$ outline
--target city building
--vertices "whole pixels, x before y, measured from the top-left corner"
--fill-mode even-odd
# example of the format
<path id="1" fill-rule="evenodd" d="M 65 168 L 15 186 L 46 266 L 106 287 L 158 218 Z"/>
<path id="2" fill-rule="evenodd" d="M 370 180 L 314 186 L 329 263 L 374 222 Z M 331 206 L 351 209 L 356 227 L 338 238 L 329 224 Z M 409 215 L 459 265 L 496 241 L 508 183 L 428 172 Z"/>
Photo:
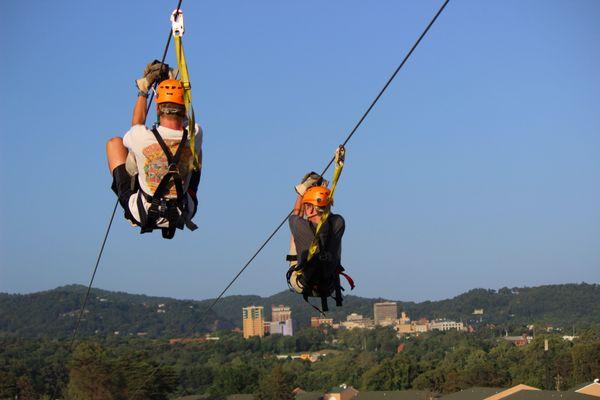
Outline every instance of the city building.
<path id="1" fill-rule="evenodd" d="M 414 333 L 414 330 L 411 323 L 410 319 L 406 313 L 402 312 L 399 320 L 396 326 L 396 331 L 400 334 L 407 334 Z"/>
<path id="2" fill-rule="evenodd" d="M 533 340 L 533 337 L 526 335 L 528 334 L 524 334 L 521 336 L 504 336 L 503 339 L 513 344 L 518 347 L 524 346 L 526 345 Z"/>
<path id="3" fill-rule="evenodd" d="M 398 333 L 401 334 L 410 334 L 415 332 L 412 325 L 410 324 L 398 323 L 395 328 Z"/>
<path id="4" fill-rule="evenodd" d="M 271 322 L 266 322 L 265 325 L 269 325 L 268 328 L 265 326 L 265 333 L 270 334 L 280 334 L 286 336 L 293 336 L 293 325 L 291 315 L 291 309 L 289 306 L 281 305 L 271 305 Z"/>
<path id="5" fill-rule="evenodd" d="M 263 307 L 261 306 L 249 306 L 243 308 L 243 337 L 247 339 L 248 338 L 255 336 L 263 337 L 265 332 L 264 326 Z"/>
<path id="6" fill-rule="evenodd" d="M 411 324 L 412 328 L 415 333 L 421 333 L 428 332 L 430 329 L 430 324 L 429 320 L 425 318 L 422 318 L 417 321 L 412 321 Z"/>
<path id="7" fill-rule="evenodd" d="M 396 324 L 398 319 L 397 304 L 396 302 L 383 302 L 379 303 L 374 303 L 374 322 L 376 326 L 388 326 Z"/>
<path id="8" fill-rule="evenodd" d="M 291 320 L 291 309 L 289 306 L 281 305 L 277 305 L 279 306 L 272 305 L 271 308 L 271 321 L 273 322 L 277 322 Z"/>
<path id="9" fill-rule="evenodd" d="M 362 329 L 372 329 L 374 326 L 373 320 L 366 318 L 359 314 L 352 313 L 347 316 L 347 321 L 341 322 L 341 326 L 347 329 L 353 329 L 357 328 Z"/>
<path id="10" fill-rule="evenodd" d="M 430 330 L 434 330 L 445 331 L 454 330 L 465 331 L 466 329 L 462 322 L 457 322 L 443 319 L 433 320 L 429 325 Z"/>
<path id="11" fill-rule="evenodd" d="M 399 323 L 404 324 L 410 324 L 410 320 L 411 321 L 406 312 L 401 312 L 401 316 L 399 320 Z"/>
<path id="12" fill-rule="evenodd" d="M 269 330 L 269 334 L 279 334 L 285 336 L 293 336 L 293 326 L 292 321 L 293 320 L 289 319 L 284 321 L 278 321 L 266 322 L 270 325 Z"/>
<path id="13" fill-rule="evenodd" d="M 311 327 L 316 328 L 316 327 L 320 327 L 322 325 L 327 325 L 332 326 L 334 325 L 333 320 L 332 318 L 312 317 L 311 318 Z"/>

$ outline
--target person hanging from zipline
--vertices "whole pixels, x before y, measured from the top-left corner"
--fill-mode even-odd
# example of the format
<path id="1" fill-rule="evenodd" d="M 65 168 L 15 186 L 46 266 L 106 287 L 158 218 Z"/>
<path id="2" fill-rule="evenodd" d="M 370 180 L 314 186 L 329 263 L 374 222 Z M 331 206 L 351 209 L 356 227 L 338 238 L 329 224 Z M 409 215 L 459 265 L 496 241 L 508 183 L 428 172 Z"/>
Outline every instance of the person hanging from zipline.
<path id="1" fill-rule="evenodd" d="M 327 182 L 317 173 L 311 172 L 305 176 L 296 188 L 297 196 L 293 210 L 289 218 L 289 225 L 291 233 L 290 250 L 287 261 L 291 264 L 286 276 L 289 285 L 295 292 L 302 295 L 307 302 L 309 297 L 321 297 L 321 311 L 328 311 L 327 298 L 333 297 L 337 306 L 342 306 L 342 289 L 339 276 L 343 275 L 354 289 L 354 283 L 350 277 L 344 273 L 344 269 L 341 264 L 342 240 L 345 230 L 345 220 L 341 215 L 330 213 L 330 209 L 333 204 L 332 191 L 327 188 Z"/>
<path id="2" fill-rule="evenodd" d="M 112 188 L 124 210 L 125 218 L 135 225 L 141 227 L 141 233 L 150 232 L 154 229 L 161 229 L 164 238 L 171 239 L 174 235 L 176 229 L 181 229 L 185 226 L 194 231 L 197 227 L 191 220 L 197 209 L 197 191 L 201 175 L 202 143 L 202 132 L 199 126 L 195 124 L 195 133 L 188 132 L 188 119 L 184 97 L 184 87 L 181 81 L 174 79 L 175 75 L 168 65 L 155 60 L 146 67 L 143 78 L 137 80 L 138 95 L 133 112 L 132 126 L 124 136 L 111 138 L 107 143 L 106 149 L 109 167 L 113 179 Z M 148 92 L 157 82 L 156 97 L 158 124 L 149 129 L 145 126 Z"/>

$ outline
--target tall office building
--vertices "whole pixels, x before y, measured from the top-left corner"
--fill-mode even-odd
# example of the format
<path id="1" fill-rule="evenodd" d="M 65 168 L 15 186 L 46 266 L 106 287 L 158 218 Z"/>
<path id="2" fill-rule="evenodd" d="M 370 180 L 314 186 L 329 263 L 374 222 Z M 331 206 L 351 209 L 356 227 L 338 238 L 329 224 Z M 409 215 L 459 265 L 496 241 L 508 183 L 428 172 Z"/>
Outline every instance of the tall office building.
<path id="1" fill-rule="evenodd" d="M 263 306 L 249 306 L 243 308 L 243 337 L 247 339 L 248 338 L 254 336 L 264 337 L 264 327 Z"/>
<path id="2" fill-rule="evenodd" d="M 270 324 L 270 334 L 280 334 L 286 336 L 293 336 L 293 326 L 291 316 L 291 311 L 290 307 L 282 305 L 277 305 L 279 306 L 272 305 L 271 310 L 271 317 L 272 321 Z"/>
<path id="3" fill-rule="evenodd" d="M 291 320 L 291 308 L 287 306 L 281 305 L 277 305 L 279 306 L 272 305 L 271 308 L 271 317 L 272 322 L 277 322 Z"/>
<path id="4" fill-rule="evenodd" d="M 396 324 L 398 318 L 397 313 L 397 302 L 383 302 L 381 303 L 374 303 L 374 321 L 375 325 L 380 326 L 387 326 L 391 325 Z"/>

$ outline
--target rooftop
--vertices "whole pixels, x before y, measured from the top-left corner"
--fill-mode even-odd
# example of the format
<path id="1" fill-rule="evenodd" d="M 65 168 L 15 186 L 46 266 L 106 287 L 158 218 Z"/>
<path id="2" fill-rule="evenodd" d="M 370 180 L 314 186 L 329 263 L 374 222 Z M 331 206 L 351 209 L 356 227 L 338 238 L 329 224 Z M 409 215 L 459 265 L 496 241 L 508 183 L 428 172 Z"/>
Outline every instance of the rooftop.
<path id="1" fill-rule="evenodd" d="M 506 389 L 499 388 L 477 387 L 472 387 L 474 388 L 465 389 L 459 392 L 453 393 L 442 397 L 441 399 L 446 400 L 482 400 L 501 392 Z"/>

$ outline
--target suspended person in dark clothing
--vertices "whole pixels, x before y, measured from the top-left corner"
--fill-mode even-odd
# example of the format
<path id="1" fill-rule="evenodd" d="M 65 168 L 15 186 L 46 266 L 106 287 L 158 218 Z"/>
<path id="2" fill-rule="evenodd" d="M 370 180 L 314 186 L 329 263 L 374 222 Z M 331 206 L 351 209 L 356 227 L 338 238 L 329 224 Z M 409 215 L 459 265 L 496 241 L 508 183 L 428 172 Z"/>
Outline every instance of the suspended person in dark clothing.
<path id="1" fill-rule="evenodd" d="M 157 228 L 162 229 L 164 238 L 172 238 L 176 228 L 182 229 L 185 225 L 192 230 L 197 229 L 191 220 L 195 213 L 197 206 L 196 194 L 200 178 L 202 132 L 197 124 L 195 128 L 194 137 L 194 152 L 190 143 L 192 138 L 186 126 L 186 109 L 184 101 L 184 89 L 180 81 L 168 78 L 172 74 L 167 65 L 156 61 L 148 65 L 142 78 L 137 81 L 138 97 L 133 111 L 132 126 L 123 138 L 117 137 L 110 139 L 107 144 L 107 156 L 110 171 L 113 177 L 112 188 L 125 212 L 125 216 L 132 224 L 142 227 L 141 233 L 149 232 Z M 149 130 L 145 125 L 148 90 L 158 81 L 156 94 L 157 112 L 159 120 L 159 125 Z M 198 159 L 198 168 L 194 168 L 194 153 Z"/>
<path id="2" fill-rule="evenodd" d="M 328 310 L 326 298 L 335 295 L 336 304 L 340 307 L 342 302 L 340 276 L 344 270 L 341 264 L 341 257 L 342 239 L 345 229 L 345 222 L 342 216 L 337 214 L 330 214 L 317 237 L 317 249 L 312 259 L 309 255 L 311 245 L 315 239 L 317 228 L 322 219 L 323 214 L 331 208 L 330 199 L 330 190 L 321 184 L 327 184 L 318 174 L 310 172 L 296 188 L 299 195 L 296 200 L 292 214 L 289 218 L 289 224 L 292 237 L 289 256 L 290 266 L 287 276 L 290 287 L 297 293 L 302 294 L 306 301 L 310 297 L 321 297 L 323 312 Z"/>

